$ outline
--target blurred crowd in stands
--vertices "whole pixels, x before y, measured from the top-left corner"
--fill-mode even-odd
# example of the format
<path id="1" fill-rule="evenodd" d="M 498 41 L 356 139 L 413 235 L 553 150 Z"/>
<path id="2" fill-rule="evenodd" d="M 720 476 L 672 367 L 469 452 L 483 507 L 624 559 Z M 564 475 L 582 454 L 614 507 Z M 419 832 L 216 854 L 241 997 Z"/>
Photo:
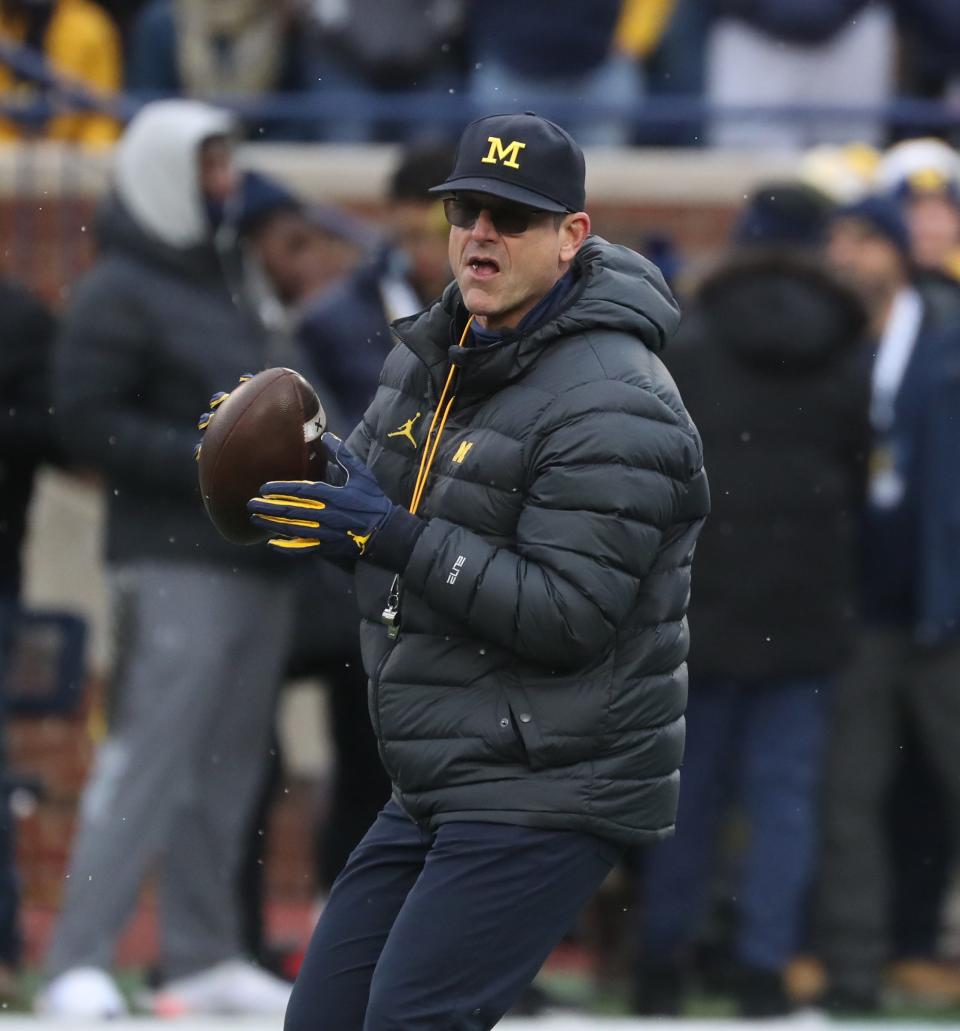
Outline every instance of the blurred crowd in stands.
<path id="1" fill-rule="evenodd" d="M 727 251 L 704 263 L 667 248 L 655 254 L 681 301 L 685 321 L 664 357 L 702 434 L 714 505 L 694 565 L 687 751 L 676 838 L 633 857 L 609 889 L 629 911 L 620 939 L 633 1012 L 673 1016 L 704 989 L 730 995 L 744 1017 L 767 1017 L 812 1004 L 838 1014 L 869 1013 L 903 1000 L 929 1008 L 960 1009 L 960 956 L 944 943 L 959 867 L 953 832 L 960 818 L 960 487 L 951 465 L 960 444 L 960 156 L 945 138 L 890 139 L 889 126 L 872 116 L 841 124 L 786 119 L 640 126 L 630 115 L 644 96 L 674 93 L 729 104 L 882 103 L 896 94 L 951 98 L 960 86 L 960 16 L 951 0 L 902 2 L 735 0 L 499 4 L 314 0 L 313 4 L 175 0 L 100 5 L 90 0 L 0 0 L 2 36 L 45 53 L 54 68 L 97 89 L 194 98 L 148 103 L 124 131 L 108 113 L 60 111 L 33 129 L 59 139 L 115 146 L 111 189 L 98 215 L 98 259 L 58 313 L 11 282 L 0 286 L 0 671 L 16 639 L 27 512 L 35 473 L 44 463 L 100 476 L 109 507 L 104 559 L 110 574 L 117 646 L 106 736 L 84 794 L 58 925 L 49 948 L 38 1006 L 52 1015 L 114 1017 L 130 1005 L 113 978 L 114 949 L 149 871 L 157 872 L 161 944 L 150 986 L 137 1004 L 159 1013 L 281 1011 L 289 989 L 263 928 L 262 848 L 278 780 L 270 717 L 283 681 L 309 675 L 326 685 L 336 756 L 328 818 L 313 834 L 320 899 L 389 792 L 368 721 L 350 578 L 323 562 L 304 570 L 218 541 L 196 497 L 194 419 L 211 398 L 265 365 L 297 366 L 318 386 L 334 429 L 346 435 L 361 415 L 393 340 L 388 323 L 435 299 L 449 277 L 443 207 L 426 193 L 453 164 L 443 125 L 373 118 L 344 104 L 341 118 L 270 123 L 272 138 L 405 141 L 378 223 L 307 203 L 282 182 L 238 167 L 234 141 L 261 128 L 207 101 L 293 91 L 416 91 L 469 96 L 480 109 L 580 105 L 584 144 L 715 142 L 800 148 L 795 179 L 758 185 L 739 210 Z M 0 995 L 15 993 L 20 956 L 11 814 L 0 805 Z M 361 257 L 347 277 L 328 284 L 322 252 L 331 235 L 349 238 Z M 8 94 L 27 96 L 34 72 L 18 59 L 0 67 Z M 32 135 L 21 121 L 0 122 L 6 140 Z M 573 935 L 604 940 L 597 914 Z"/>
<path id="2" fill-rule="evenodd" d="M 568 124 L 584 145 L 665 144 L 801 147 L 817 141 L 859 139 L 875 143 L 930 127 L 914 109 L 887 116 L 886 106 L 897 97 L 955 102 L 960 94 L 960 16 L 953 0 L 524 0 L 390 0 L 58 0 L 4 0 L 0 4 L 1 88 L 8 111 L 21 106 L 18 118 L 2 123 L 2 139 L 38 135 L 96 146 L 112 141 L 120 127 L 112 106 L 121 94 L 132 102 L 175 96 L 224 101 L 243 107 L 245 131 L 251 138 L 351 142 L 454 138 L 466 112 L 531 108 Z M 779 118 L 778 111 L 808 109 L 802 118 Z M 86 114 L 75 106 L 77 86 L 86 99 Z"/>

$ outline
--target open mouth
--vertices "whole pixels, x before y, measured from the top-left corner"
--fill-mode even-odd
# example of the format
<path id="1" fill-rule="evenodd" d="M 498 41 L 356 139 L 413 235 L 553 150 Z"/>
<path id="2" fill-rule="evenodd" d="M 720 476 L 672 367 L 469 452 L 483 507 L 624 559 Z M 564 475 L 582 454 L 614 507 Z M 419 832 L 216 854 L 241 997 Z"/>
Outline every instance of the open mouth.
<path id="1" fill-rule="evenodd" d="M 500 271 L 498 263 L 493 258 L 479 257 L 474 257 L 467 262 L 467 266 L 475 277 L 483 279 L 491 277 Z"/>

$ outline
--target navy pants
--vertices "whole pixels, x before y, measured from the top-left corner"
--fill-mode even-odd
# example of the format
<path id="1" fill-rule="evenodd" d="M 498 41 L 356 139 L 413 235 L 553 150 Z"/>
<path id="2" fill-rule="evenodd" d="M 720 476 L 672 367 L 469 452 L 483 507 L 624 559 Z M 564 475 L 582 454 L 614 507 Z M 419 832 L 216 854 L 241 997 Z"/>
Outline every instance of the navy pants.
<path id="1" fill-rule="evenodd" d="M 732 794 L 742 805 L 750 828 L 737 898 L 739 915 L 738 960 L 755 967 L 779 971 L 799 947 L 814 869 L 819 815 L 817 803 L 822 770 L 828 681 L 813 678 L 750 683 L 728 681 L 692 682 L 687 706 L 687 737 L 676 836 L 653 847 L 648 858 L 642 950 L 649 961 L 670 962 L 692 946 L 708 906 L 719 824 Z"/>
<path id="2" fill-rule="evenodd" d="M 287 1010 L 285 1031 L 485 1031 L 493 1027 L 526 987 L 620 856 L 621 847 L 588 834 L 476 822 L 452 822 L 433 832 L 422 830 L 392 800 L 382 811 L 341 872 L 315 930 Z"/>

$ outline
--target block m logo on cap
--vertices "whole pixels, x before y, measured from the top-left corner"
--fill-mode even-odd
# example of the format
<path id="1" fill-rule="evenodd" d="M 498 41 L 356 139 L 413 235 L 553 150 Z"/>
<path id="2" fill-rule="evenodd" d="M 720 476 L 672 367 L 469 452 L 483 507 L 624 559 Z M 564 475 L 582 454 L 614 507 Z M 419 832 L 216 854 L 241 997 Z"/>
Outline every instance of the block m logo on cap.
<path id="1" fill-rule="evenodd" d="M 482 163 L 499 164 L 515 169 L 520 169 L 518 159 L 520 150 L 525 149 L 526 143 L 518 141 L 511 141 L 505 148 L 500 137 L 489 136 L 487 141 L 490 145 L 486 155 L 481 159 Z"/>

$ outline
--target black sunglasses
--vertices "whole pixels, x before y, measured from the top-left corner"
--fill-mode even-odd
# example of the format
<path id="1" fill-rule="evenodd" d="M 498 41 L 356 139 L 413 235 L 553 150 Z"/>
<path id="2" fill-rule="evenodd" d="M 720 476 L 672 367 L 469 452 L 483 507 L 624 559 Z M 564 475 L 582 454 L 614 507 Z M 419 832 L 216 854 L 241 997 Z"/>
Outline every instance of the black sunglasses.
<path id="1" fill-rule="evenodd" d="M 445 215 L 450 225 L 464 229 L 473 229 L 482 211 L 487 211 L 497 233 L 504 235 L 520 235 L 527 231 L 532 224 L 538 223 L 553 215 L 553 213 L 510 202 L 494 204 L 485 198 L 481 201 L 466 199 L 462 197 L 447 197 L 443 201 Z"/>

